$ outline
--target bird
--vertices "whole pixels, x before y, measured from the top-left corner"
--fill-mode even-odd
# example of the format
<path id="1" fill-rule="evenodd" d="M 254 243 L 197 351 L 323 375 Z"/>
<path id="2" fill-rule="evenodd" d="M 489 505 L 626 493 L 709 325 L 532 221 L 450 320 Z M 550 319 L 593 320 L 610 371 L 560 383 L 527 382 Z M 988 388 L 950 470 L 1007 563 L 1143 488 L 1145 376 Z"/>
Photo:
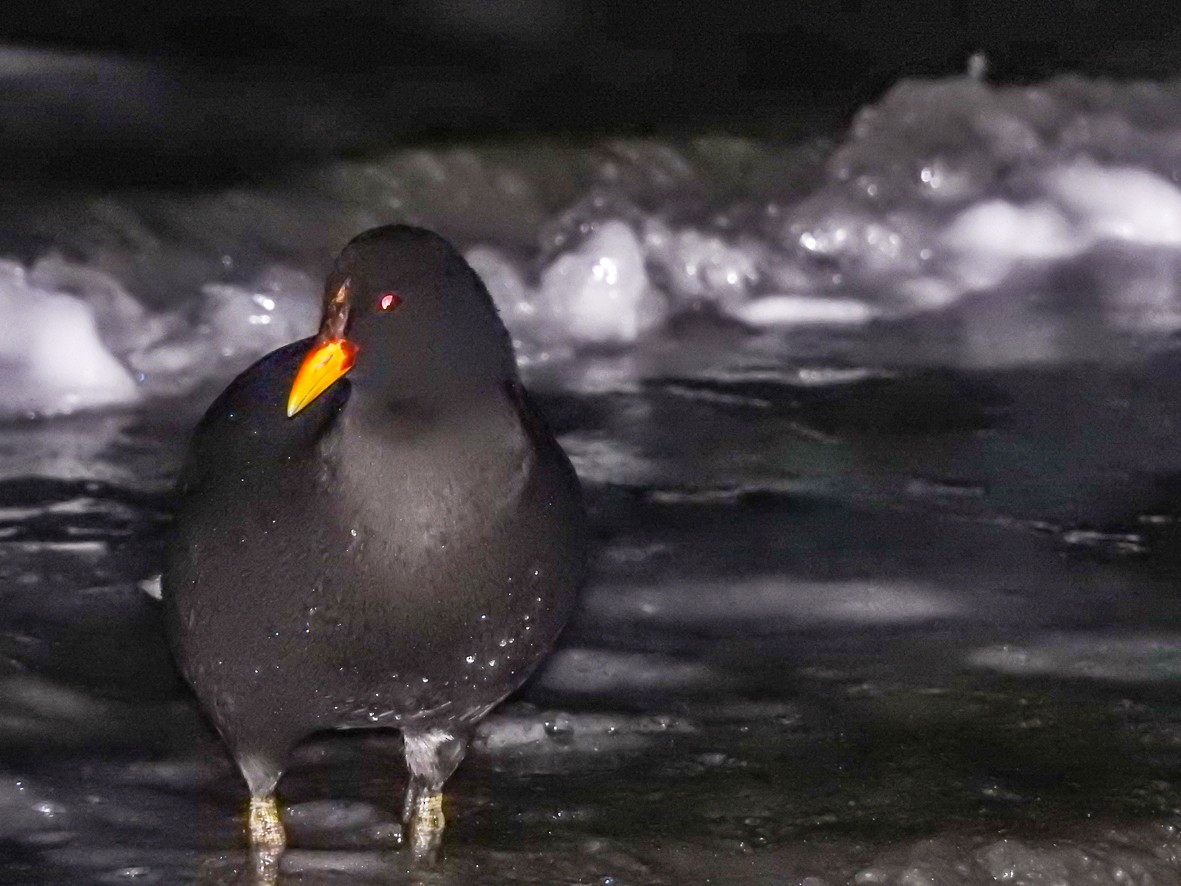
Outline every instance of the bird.
<path id="1" fill-rule="evenodd" d="M 161 584 L 166 635 L 180 670 L 232 755 L 248 787 L 247 832 L 250 848 L 277 858 L 287 843 L 275 790 L 294 746 L 313 733 L 334 729 L 391 728 L 402 731 L 408 780 L 401 818 L 416 859 L 437 858 L 444 827 L 442 787 L 463 759 L 477 723 L 526 680 L 552 649 L 574 608 L 589 560 L 587 515 L 577 474 L 519 379 L 512 341 L 483 282 L 449 241 L 426 229 L 392 224 L 365 231 L 343 247 L 327 278 L 319 333 L 279 348 L 247 368 L 217 397 L 196 426 L 180 473 L 177 508 L 166 548 Z"/>

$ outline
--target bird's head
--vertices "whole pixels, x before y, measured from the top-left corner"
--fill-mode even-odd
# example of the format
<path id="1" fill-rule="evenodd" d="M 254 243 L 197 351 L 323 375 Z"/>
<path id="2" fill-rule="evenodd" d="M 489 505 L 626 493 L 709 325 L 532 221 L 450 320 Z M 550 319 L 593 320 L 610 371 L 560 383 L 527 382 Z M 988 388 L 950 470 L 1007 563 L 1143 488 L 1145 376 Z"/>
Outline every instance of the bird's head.
<path id="1" fill-rule="evenodd" d="M 354 384 L 392 398 L 430 396 L 450 397 L 516 377 L 511 340 L 484 285 L 462 256 L 444 238 L 422 229 L 399 225 L 375 228 L 356 237 L 343 249 L 327 279 L 321 328 L 293 382 L 286 412 L 292 418 L 347 373 Z"/>

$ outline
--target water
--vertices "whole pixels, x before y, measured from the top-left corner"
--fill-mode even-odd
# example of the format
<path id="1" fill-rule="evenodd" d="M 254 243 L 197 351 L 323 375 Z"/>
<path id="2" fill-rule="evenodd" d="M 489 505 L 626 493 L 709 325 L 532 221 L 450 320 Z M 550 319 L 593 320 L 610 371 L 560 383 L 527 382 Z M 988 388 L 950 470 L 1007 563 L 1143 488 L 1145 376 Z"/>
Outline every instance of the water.
<path id="1" fill-rule="evenodd" d="M 789 142 L 730 138 L 452 145 L 321 164 L 260 182 L 199 190 L 12 190 L 0 210 L 3 393 L 0 482 L 0 882 L 236 883 L 246 864 L 239 819 L 245 788 L 169 664 L 151 596 L 185 434 L 217 386 L 256 355 L 314 328 L 318 282 L 333 249 L 364 226 L 397 218 L 432 225 L 453 236 L 489 281 L 518 343 L 525 375 L 586 483 L 598 545 L 593 577 L 561 648 L 526 690 L 490 717 L 449 789 L 447 856 L 437 872 L 409 872 L 396 844 L 403 779 L 397 734 L 326 736 L 303 745 L 280 789 L 294 841 L 283 868 L 289 882 L 664 884 L 1169 884 L 1181 878 L 1181 671 L 1179 377 L 1181 202 L 1173 125 L 1181 92 L 1173 83 L 1113 84 L 1068 77 L 1018 90 L 962 79 L 902 83 L 842 133 Z"/>

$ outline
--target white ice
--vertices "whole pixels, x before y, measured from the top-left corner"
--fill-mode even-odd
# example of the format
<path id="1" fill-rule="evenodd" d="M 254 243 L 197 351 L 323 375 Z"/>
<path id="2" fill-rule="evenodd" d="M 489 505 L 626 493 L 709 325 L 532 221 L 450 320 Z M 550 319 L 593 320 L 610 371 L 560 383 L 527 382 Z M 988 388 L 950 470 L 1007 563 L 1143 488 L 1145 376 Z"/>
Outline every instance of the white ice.
<path id="1" fill-rule="evenodd" d="M 808 326 L 885 328 L 893 320 L 978 306 L 960 320 L 958 345 L 907 359 L 959 359 L 976 364 L 1069 359 L 1077 337 L 1060 331 L 1088 310 L 1114 329 L 1155 336 L 1181 328 L 1181 190 L 1172 180 L 1181 156 L 1173 122 L 1181 118 L 1181 84 L 1118 84 L 1067 76 L 1027 86 L 994 86 L 970 76 L 937 80 L 903 80 L 860 113 L 832 150 L 716 138 L 675 145 L 656 140 L 614 140 L 585 148 L 536 145 L 407 150 L 364 161 L 339 161 L 285 184 L 239 186 L 192 195 L 110 195 L 31 210 L 35 230 L 59 232 L 30 268 L 7 260 L 0 268 L 0 309 L 9 321 L 0 332 L 0 357 L 11 380 L 0 395 L 0 413 L 54 413 L 132 403 L 145 396 L 180 394 L 208 380 L 225 380 L 269 349 L 314 332 L 320 281 L 332 253 L 365 226 L 403 220 L 440 229 L 453 238 L 488 284 L 525 364 L 562 359 L 586 348 L 628 348 L 657 333 L 678 315 L 706 308 L 768 335 Z M 44 59 L 0 52 L 0 68 L 21 77 Z M 1059 300 L 1043 296 L 1065 278 L 1073 285 Z M 992 312 L 978 310 L 982 298 L 1015 303 Z"/>
<path id="2" fill-rule="evenodd" d="M 733 311 L 734 316 L 753 326 L 764 327 L 809 325 L 826 325 L 835 326 L 860 325 L 872 320 L 876 313 L 871 306 L 853 299 L 823 298 L 801 295 L 768 295 L 742 305 Z"/>
<path id="3" fill-rule="evenodd" d="M 51 415 L 101 407 L 134 403 L 140 395 L 128 370 L 113 357 L 100 339 L 94 313 L 86 302 L 55 289 L 37 286 L 23 267 L 15 262 L 0 261 L 0 365 L 5 370 L 5 382 L 0 388 L 0 413 Z"/>
<path id="4" fill-rule="evenodd" d="M 1022 206 L 1002 199 L 993 199 L 974 205 L 960 213 L 953 221 L 942 238 L 942 242 L 950 249 L 959 261 L 957 269 L 964 283 L 973 288 L 985 288 L 1000 283 L 1017 262 L 1050 262 L 1077 255 L 1089 246 L 1092 239 L 1087 233 L 1076 230 L 1057 207 L 1043 200 Z"/>
<path id="5" fill-rule="evenodd" d="M 139 402 L 143 396 L 183 393 L 210 379 L 226 380 L 272 349 L 315 332 L 319 320 L 318 287 L 307 274 L 282 266 L 269 266 L 247 284 L 207 283 L 191 301 L 174 310 L 149 310 L 109 273 L 50 254 L 27 270 L 16 262 L 0 261 L 0 316 L 7 321 L 0 329 L 0 364 L 9 369 L 9 381 L 0 392 L 0 414 L 51 415 Z"/>
<path id="6" fill-rule="evenodd" d="M 229 360 L 253 359 L 294 340 L 315 334 L 319 324 L 320 311 L 319 296 L 321 287 L 306 274 L 283 266 L 271 266 L 250 284 L 207 284 L 203 289 L 204 300 L 198 330 L 214 344 L 219 357 Z"/>
<path id="7" fill-rule="evenodd" d="M 667 312 L 664 299 L 650 285 L 638 238 L 627 224 L 614 219 L 605 221 L 578 249 L 562 255 L 542 272 L 539 295 L 540 307 L 567 336 L 580 343 L 603 344 L 624 344 L 633 342 L 663 321 Z"/>
<path id="8" fill-rule="evenodd" d="M 743 304 L 760 278 L 759 262 L 760 251 L 755 241 L 734 245 L 721 237 L 690 228 L 675 230 L 657 217 L 647 220 L 643 234 L 643 246 L 647 259 L 664 270 L 668 287 L 673 295 L 685 304 L 714 303 L 728 313 Z"/>

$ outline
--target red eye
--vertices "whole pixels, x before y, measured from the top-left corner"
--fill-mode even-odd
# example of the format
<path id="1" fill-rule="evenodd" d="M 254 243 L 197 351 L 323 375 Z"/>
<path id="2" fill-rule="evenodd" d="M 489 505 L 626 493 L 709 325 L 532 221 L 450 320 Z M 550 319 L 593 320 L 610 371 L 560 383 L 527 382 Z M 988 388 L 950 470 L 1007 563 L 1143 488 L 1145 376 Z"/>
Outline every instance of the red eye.
<path id="1" fill-rule="evenodd" d="M 381 298 L 379 303 L 381 311 L 389 311 L 398 307 L 402 301 L 395 293 L 386 293 Z"/>

